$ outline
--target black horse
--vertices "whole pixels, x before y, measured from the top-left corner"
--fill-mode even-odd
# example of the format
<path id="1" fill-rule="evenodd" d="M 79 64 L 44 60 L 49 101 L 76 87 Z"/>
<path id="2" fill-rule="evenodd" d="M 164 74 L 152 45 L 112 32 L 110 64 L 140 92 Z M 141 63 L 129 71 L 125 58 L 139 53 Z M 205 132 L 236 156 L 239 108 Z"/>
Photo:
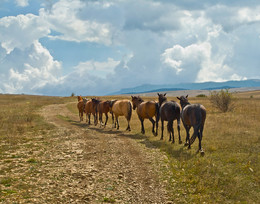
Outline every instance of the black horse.
<path id="1" fill-rule="evenodd" d="M 204 151 L 202 149 L 201 144 L 206 116 L 206 110 L 204 106 L 200 104 L 190 104 L 188 100 L 188 94 L 185 98 L 185 96 L 177 97 L 180 101 L 180 102 L 182 109 L 181 116 L 183 124 L 186 130 L 186 141 L 185 145 L 188 145 L 189 150 L 190 148 L 193 143 L 198 136 L 199 139 L 199 147 L 198 152 L 200 151 L 202 156 L 204 155 Z M 194 132 L 191 138 L 190 137 L 189 132 L 191 127 L 193 127 L 194 131 Z"/>
<path id="2" fill-rule="evenodd" d="M 172 136 L 172 143 L 174 143 L 175 142 L 174 137 L 174 133 L 173 124 L 174 120 L 177 120 L 177 126 L 179 138 L 179 144 L 181 144 L 182 143 L 180 135 L 180 106 L 177 102 L 173 101 L 167 101 L 166 94 L 159 94 L 158 92 L 159 107 L 160 107 L 159 111 L 161 120 L 161 128 L 162 132 L 161 136 L 161 140 L 163 139 L 164 123 L 164 121 L 168 121 L 167 128 L 168 131 L 170 135 L 169 140 L 170 142 Z"/>

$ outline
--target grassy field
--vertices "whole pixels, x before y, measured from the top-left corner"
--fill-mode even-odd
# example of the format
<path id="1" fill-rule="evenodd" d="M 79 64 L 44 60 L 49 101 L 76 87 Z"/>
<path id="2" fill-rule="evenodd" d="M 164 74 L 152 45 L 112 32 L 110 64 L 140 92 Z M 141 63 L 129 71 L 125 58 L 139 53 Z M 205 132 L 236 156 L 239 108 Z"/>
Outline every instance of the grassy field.
<path id="1" fill-rule="evenodd" d="M 57 104 L 67 102 L 73 100 L 72 98 L 67 98 L 40 96 L 16 95 L 0 95 L 0 172 L 0 202 L 5 203 L 6 198 L 12 197 L 13 203 L 20 203 L 19 201 L 30 197 L 30 193 L 35 187 L 31 179 L 34 177 L 36 166 L 40 165 L 34 152 L 41 154 L 47 149 L 48 144 L 46 139 L 50 136 L 48 132 L 54 130 L 54 126 L 45 122 L 38 112 L 41 107 L 50 104 Z"/>
<path id="2" fill-rule="evenodd" d="M 195 153 L 198 147 L 198 140 L 193 144 L 191 150 L 187 150 L 183 145 L 169 143 L 167 133 L 163 141 L 158 140 L 161 133 L 159 123 L 159 136 L 153 137 L 151 130 L 151 123 L 147 120 L 145 124 L 146 135 L 142 144 L 158 148 L 167 154 L 171 164 L 171 172 L 164 172 L 164 174 L 171 175 L 167 185 L 171 196 L 176 202 L 197 203 L 258 203 L 260 199 L 260 157 L 260 91 L 234 94 L 237 98 L 235 108 L 232 112 L 222 113 L 213 107 L 207 98 L 190 98 L 190 103 L 201 103 L 207 108 L 207 115 L 202 146 L 205 152 L 204 158 Z M 40 151 L 45 148 L 44 140 L 35 146 L 35 141 L 40 139 L 33 136 L 39 134 L 44 135 L 46 131 L 54 129 L 52 125 L 45 123 L 37 113 L 40 107 L 50 104 L 75 101 L 75 103 L 66 106 L 77 115 L 76 105 L 76 98 L 68 98 L 48 97 L 17 95 L 0 95 L 0 156 L 1 160 L 0 167 L 0 201 L 4 201 L 7 196 L 25 197 L 29 190 L 33 188 L 33 184 L 26 183 L 26 176 L 32 173 L 32 165 L 37 164 L 37 158 L 30 154 L 31 150 L 36 148 Z M 140 123 L 134 110 L 131 123 L 133 138 L 140 133 Z M 12 176 L 12 172 L 16 165 L 24 165 L 29 168 L 24 172 L 20 174 L 20 178 Z M 125 129 L 127 125 L 124 118 L 119 118 L 120 129 Z M 100 97 L 100 99 L 108 99 L 131 98 L 128 96 L 113 96 L 109 97 Z M 181 135 L 183 142 L 185 139 L 185 132 L 183 126 L 181 126 Z M 177 141 L 176 120 L 174 123 L 175 139 Z M 157 100 L 157 97 L 148 97 L 143 100 Z M 111 128 L 111 117 L 109 119 L 107 128 Z M 176 98 L 171 97 L 167 100 L 176 100 Z"/>

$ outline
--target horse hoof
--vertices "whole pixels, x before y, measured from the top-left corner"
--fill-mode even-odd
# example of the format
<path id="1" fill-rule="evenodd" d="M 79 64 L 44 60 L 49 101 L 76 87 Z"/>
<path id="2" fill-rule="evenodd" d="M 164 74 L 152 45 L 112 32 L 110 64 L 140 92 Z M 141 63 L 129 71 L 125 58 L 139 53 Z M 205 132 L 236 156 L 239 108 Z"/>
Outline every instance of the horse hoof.
<path id="1" fill-rule="evenodd" d="M 182 144 L 182 141 L 179 141 L 179 144 Z"/>
<path id="2" fill-rule="evenodd" d="M 184 146 L 188 146 L 190 144 L 186 142 L 184 145 Z"/>
<path id="3" fill-rule="evenodd" d="M 200 154 L 202 157 L 205 155 L 205 152 L 202 150 L 201 149 Z"/>
<path id="4" fill-rule="evenodd" d="M 191 146 L 188 146 L 188 149 L 191 149 Z"/>
<path id="5" fill-rule="evenodd" d="M 162 136 L 160 139 L 161 140 L 163 140 Z"/>
<path id="6" fill-rule="evenodd" d="M 157 133 L 153 133 L 155 137 L 156 136 L 159 135 Z"/>
<path id="7" fill-rule="evenodd" d="M 176 143 L 174 142 L 176 141 L 172 141 L 172 144 Z"/>

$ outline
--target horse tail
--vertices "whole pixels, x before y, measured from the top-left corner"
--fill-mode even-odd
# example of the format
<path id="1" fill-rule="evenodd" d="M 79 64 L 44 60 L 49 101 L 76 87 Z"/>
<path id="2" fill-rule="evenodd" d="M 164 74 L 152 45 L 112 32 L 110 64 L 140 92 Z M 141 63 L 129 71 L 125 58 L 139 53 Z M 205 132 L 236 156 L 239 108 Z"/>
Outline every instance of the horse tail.
<path id="1" fill-rule="evenodd" d="M 128 103 L 128 111 L 127 120 L 130 121 L 132 114 L 132 105 L 130 101 Z"/>
<path id="2" fill-rule="evenodd" d="M 196 139 L 197 137 L 197 135 L 198 137 L 200 133 L 199 132 L 200 129 L 202 124 L 202 115 L 200 110 L 198 115 L 197 113 L 196 116 L 196 121 L 197 121 L 195 126 L 194 127 L 194 132 L 190 140 L 190 144 L 192 145 Z"/>

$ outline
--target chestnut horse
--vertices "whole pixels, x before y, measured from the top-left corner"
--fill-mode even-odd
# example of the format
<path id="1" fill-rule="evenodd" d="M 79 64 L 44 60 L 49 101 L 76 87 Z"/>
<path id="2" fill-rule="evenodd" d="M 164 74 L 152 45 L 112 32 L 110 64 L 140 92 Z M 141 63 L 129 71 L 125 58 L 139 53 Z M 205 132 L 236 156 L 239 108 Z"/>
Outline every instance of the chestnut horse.
<path id="1" fill-rule="evenodd" d="M 86 105 L 85 105 L 86 121 L 87 123 L 87 117 L 88 119 L 88 124 L 90 124 L 90 117 L 92 113 L 94 118 L 94 123 L 96 126 L 96 119 L 97 121 L 96 113 L 96 109 L 97 105 L 99 102 L 99 100 L 92 98 L 91 100 L 87 101 Z"/>
<path id="2" fill-rule="evenodd" d="M 175 142 L 174 137 L 174 133 L 173 124 L 174 120 L 177 120 L 177 126 L 179 138 L 179 144 L 181 144 L 182 143 L 180 135 L 180 106 L 177 102 L 173 101 L 167 101 L 166 94 L 159 94 L 158 92 L 158 97 L 160 109 L 159 114 L 160 112 L 161 124 L 161 129 L 162 131 L 161 138 L 159 139 L 163 140 L 164 122 L 164 121 L 168 121 L 167 128 L 168 131 L 170 135 L 169 137 L 169 141 L 171 141 L 171 136 L 172 138 L 172 143 L 174 143 Z"/>
<path id="3" fill-rule="evenodd" d="M 83 121 L 83 117 L 84 107 L 85 106 L 82 96 L 78 96 L 77 99 L 78 97 L 77 109 L 78 107 L 79 114 L 80 122 Z"/>
<path id="4" fill-rule="evenodd" d="M 128 125 L 126 129 L 127 130 L 131 131 L 130 125 L 130 121 L 132 114 L 132 105 L 130 101 L 128 100 L 114 100 L 110 102 L 111 109 L 115 116 L 115 120 L 114 127 L 118 129 L 119 129 L 119 125 L 118 118 L 120 116 L 125 116 L 126 120 L 127 118 Z"/>
<path id="5" fill-rule="evenodd" d="M 181 116 L 183 124 L 186 130 L 186 141 L 185 145 L 188 145 L 189 150 L 190 148 L 193 143 L 198 136 L 199 140 L 199 146 L 198 153 L 200 150 L 200 152 L 202 156 L 204 155 L 204 151 L 202 150 L 201 143 L 203 135 L 203 131 L 206 118 L 206 110 L 204 106 L 200 104 L 190 104 L 188 100 L 188 94 L 185 98 L 185 96 L 177 97 L 180 101 L 182 109 Z M 191 127 L 193 127 L 194 131 L 194 132 L 191 138 L 190 137 L 189 133 Z"/>
<path id="6" fill-rule="evenodd" d="M 108 112 L 110 112 L 112 116 L 112 120 L 113 122 L 111 123 L 114 123 L 114 116 L 110 106 L 111 101 L 107 100 L 106 101 L 102 101 L 98 103 L 97 108 L 97 113 L 99 116 L 100 126 L 104 125 L 105 126 L 106 126 L 108 119 Z M 103 120 L 102 119 L 103 113 L 104 113 L 106 117 L 105 124 L 103 124 Z"/>
<path id="7" fill-rule="evenodd" d="M 145 133 L 144 125 L 143 123 L 146 118 L 150 120 L 153 126 L 152 127 L 152 132 L 156 137 L 158 133 L 158 129 L 159 111 L 159 106 L 157 102 L 151 101 L 144 102 L 142 98 L 135 96 L 131 96 L 132 98 L 133 107 L 134 111 L 136 108 L 136 111 L 140 121 L 141 121 L 141 133 Z M 155 133 L 154 129 L 156 123 L 156 131 Z M 156 121 L 152 118 L 155 116 Z"/>

